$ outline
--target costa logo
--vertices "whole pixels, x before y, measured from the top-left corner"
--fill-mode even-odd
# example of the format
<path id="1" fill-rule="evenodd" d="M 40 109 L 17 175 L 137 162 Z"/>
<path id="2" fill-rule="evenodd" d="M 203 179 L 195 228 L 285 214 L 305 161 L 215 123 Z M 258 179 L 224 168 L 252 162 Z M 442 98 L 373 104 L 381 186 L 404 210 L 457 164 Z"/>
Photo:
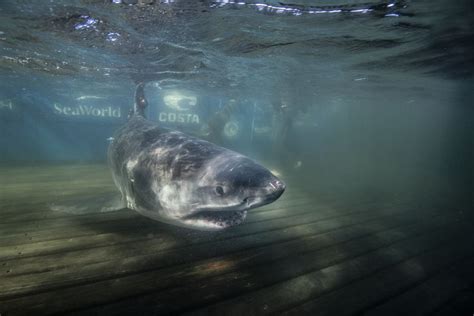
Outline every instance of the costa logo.
<path id="1" fill-rule="evenodd" d="M 200 124 L 200 119 L 199 115 L 193 112 L 193 111 L 197 104 L 197 97 L 189 91 L 176 90 L 165 92 L 163 97 L 163 101 L 168 111 L 163 111 L 158 114 L 158 120 L 161 122 L 177 123 L 192 124 Z"/>
<path id="2" fill-rule="evenodd" d="M 170 91 L 166 92 L 163 98 L 164 104 L 171 110 L 181 112 L 190 111 L 196 106 L 197 102 L 197 97 L 190 92 L 184 91 Z"/>

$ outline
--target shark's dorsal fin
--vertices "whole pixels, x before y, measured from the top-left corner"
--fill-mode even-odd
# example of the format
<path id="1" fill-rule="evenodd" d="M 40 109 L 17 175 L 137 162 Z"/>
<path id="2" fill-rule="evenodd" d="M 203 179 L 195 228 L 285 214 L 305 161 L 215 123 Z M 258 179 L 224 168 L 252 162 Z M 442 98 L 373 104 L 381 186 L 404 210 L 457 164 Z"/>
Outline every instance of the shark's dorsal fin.
<path id="1" fill-rule="evenodd" d="M 145 96 L 144 92 L 145 82 L 141 82 L 137 84 L 135 94 L 134 106 L 132 116 L 137 115 L 143 117 L 145 117 L 145 110 L 148 105 L 148 102 Z"/>

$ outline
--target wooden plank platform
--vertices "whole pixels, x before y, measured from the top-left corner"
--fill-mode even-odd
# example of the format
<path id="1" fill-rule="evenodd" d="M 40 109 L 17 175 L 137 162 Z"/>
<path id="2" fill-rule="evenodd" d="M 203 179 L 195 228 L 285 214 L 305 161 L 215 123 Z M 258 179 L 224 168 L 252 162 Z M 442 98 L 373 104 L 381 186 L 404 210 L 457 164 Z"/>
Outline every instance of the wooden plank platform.
<path id="1" fill-rule="evenodd" d="M 446 315 L 454 311 L 471 312 L 474 282 L 474 243 L 473 225 L 462 212 L 455 212 L 445 207 L 436 207 L 422 199 L 402 199 L 404 194 L 382 199 L 371 196 L 342 196 L 338 193 L 323 194 L 316 188 L 303 187 L 295 178 L 282 176 L 288 182 L 288 190 L 278 202 L 250 212 L 244 225 L 221 232 L 200 232 L 172 226 L 149 220 L 127 209 L 102 213 L 100 204 L 116 193 L 107 170 L 103 165 L 0 167 L 0 315 L 58 314 L 103 315 L 144 314 L 235 315 L 283 314 L 306 315 L 370 315 L 429 314 Z M 64 205 L 74 205 L 79 207 L 68 208 Z M 61 204 L 69 211 L 61 211 Z"/>

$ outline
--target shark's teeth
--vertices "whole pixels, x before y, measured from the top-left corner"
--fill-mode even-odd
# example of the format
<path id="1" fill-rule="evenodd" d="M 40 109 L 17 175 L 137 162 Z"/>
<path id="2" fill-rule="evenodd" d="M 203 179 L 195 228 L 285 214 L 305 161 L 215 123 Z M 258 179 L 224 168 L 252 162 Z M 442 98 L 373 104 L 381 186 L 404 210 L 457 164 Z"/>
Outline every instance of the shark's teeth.
<path id="1" fill-rule="evenodd" d="M 241 224 L 245 220 L 247 213 L 246 209 L 243 211 L 202 211 L 186 217 L 185 222 L 190 225 L 197 227 L 195 228 L 210 229 L 221 229 Z"/>

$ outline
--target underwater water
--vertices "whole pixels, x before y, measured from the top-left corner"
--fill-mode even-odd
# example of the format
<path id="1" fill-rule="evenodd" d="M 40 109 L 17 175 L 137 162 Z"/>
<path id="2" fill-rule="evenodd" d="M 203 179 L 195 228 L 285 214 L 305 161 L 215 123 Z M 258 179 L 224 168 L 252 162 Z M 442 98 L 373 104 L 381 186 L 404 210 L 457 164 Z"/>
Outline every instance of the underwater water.
<path id="1" fill-rule="evenodd" d="M 474 18 L 471 1 L 296 0 L 292 1 L 90 0 L 59 1 L 2 0 L 0 10 L 0 315 L 69 313 L 78 314 L 281 314 L 404 314 L 471 315 L 474 311 L 473 239 L 474 181 Z M 285 193 L 265 200 L 266 205 L 248 211 L 241 224 L 218 231 L 197 230 L 147 218 L 132 210 L 153 189 L 180 198 L 160 203 L 179 213 L 193 203 L 206 203 L 201 219 L 211 218 L 209 205 L 227 206 L 232 202 L 209 202 L 209 191 L 199 189 L 199 202 L 187 198 L 188 187 L 170 185 L 163 180 L 157 189 L 141 188 L 134 177 L 126 179 L 132 201 L 123 201 L 106 157 L 109 145 L 118 143 L 117 131 L 128 123 L 141 85 L 147 102 L 146 118 L 158 126 L 179 131 L 249 157 L 286 184 Z M 247 166 L 248 183 L 241 184 L 246 195 L 235 197 L 250 205 L 250 180 L 263 182 L 264 172 Z M 173 173 L 172 165 L 151 164 L 140 177 L 152 180 L 158 167 L 162 178 Z M 223 167 L 214 160 L 206 165 L 213 175 Z M 224 195 L 228 187 L 218 185 L 211 194 Z M 197 159 L 193 156 L 184 163 L 190 165 Z M 270 186 L 281 183 L 266 178 Z M 165 150 L 179 146 L 169 142 Z M 123 166 L 138 165 L 132 159 Z"/>

